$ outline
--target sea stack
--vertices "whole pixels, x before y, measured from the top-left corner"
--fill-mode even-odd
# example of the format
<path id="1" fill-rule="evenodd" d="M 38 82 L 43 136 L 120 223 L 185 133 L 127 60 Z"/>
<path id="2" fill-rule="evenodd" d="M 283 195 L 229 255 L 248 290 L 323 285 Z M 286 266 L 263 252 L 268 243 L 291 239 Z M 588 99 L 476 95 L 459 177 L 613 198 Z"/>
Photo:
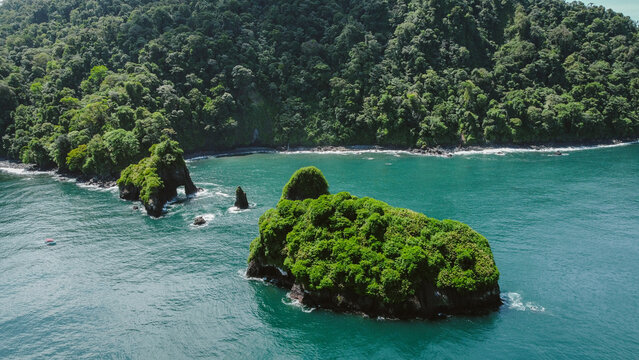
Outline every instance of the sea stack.
<path id="1" fill-rule="evenodd" d="M 118 184 L 121 198 L 129 200 L 141 200 L 148 214 L 155 217 L 161 216 L 165 204 L 171 199 L 177 196 L 177 187 L 184 186 L 187 196 L 196 193 L 197 189 L 191 179 L 189 171 L 183 158 L 183 151 L 175 141 L 165 140 L 150 147 L 150 156 L 141 160 L 138 164 L 131 165 L 122 171 Z"/>
<path id="2" fill-rule="evenodd" d="M 251 243 L 246 276 L 262 278 L 290 291 L 288 296 L 308 306 L 369 315 L 405 319 L 438 317 L 444 314 L 477 314 L 497 309 L 500 304 L 499 274 L 487 239 L 464 224 L 453 220 L 440 221 L 410 210 L 393 207 L 383 202 L 370 198 L 358 198 L 347 193 L 329 194 L 326 181 L 318 168 L 309 167 L 297 171 L 286 186 L 277 207 L 264 213 L 259 221 L 259 236 Z"/>
<path id="3" fill-rule="evenodd" d="M 240 209 L 248 209 L 249 205 L 246 194 L 240 186 L 238 186 L 236 190 L 236 198 L 234 206 Z"/>

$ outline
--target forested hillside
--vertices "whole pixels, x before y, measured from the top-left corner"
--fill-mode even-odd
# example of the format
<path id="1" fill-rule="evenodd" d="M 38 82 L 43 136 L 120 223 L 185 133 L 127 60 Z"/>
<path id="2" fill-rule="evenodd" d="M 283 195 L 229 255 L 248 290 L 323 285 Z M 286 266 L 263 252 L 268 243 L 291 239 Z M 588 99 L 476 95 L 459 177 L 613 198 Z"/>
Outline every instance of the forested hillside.
<path id="1" fill-rule="evenodd" d="M 126 165 L 136 162 L 163 138 L 177 139 L 186 151 L 259 144 L 272 146 L 373 144 L 408 147 L 447 145 L 515 144 L 636 138 L 639 133 L 639 32 L 636 24 L 629 18 L 604 8 L 555 0 L 220 0 L 216 1 L 74 0 L 4 0 L 0 8 L 0 116 L 1 154 L 27 162 L 86 174 L 117 175 Z"/>

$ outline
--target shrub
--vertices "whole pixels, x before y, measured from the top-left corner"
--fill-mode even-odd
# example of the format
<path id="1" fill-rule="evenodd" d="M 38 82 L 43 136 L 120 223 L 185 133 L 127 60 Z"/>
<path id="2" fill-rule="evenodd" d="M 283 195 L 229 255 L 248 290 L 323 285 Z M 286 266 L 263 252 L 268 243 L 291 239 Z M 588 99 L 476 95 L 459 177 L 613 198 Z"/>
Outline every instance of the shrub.
<path id="1" fill-rule="evenodd" d="M 69 152 L 66 158 L 67 167 L 70 171 L 75 172 L 80 172 L 86 160 L 87 154 L 87 144 L 82 144 L 77 147 Z"/>
<path id="2" fill-rule="evenodd" d="M 325 290 L 369 296 L 386 303 L 399 303 L 406 300 L 426 285 L 464 293 L 489 289 L 497 284 L 499 276 L 488 241 L 465 224 L 450 220 L 440 221 L 406 209 L 396 208 L 375 199 L 355 197 L 345 192 L 333 195 L 325 194 L 315 199 L 293 200 L 281 199 L 275 209 L 268 210 L 259 220 L 260 235 L 252 242 L 249 260 L 257 259 L 260 263 L 275 265 L 294 275 L 297 281 L 309 290 Z M 291 189 L 300 184 L 298 170 L 287 185 Z M 313 177 L 324 179 L 319 170 L 312 168 Z"/>
<path id="3" fill-rule="evenodd" d="M 315 167 L 311 166 L 309 167 L 301 168 L 295 172 L 283 189 L 282 196 L 283 199 L 294 200 L 315 199 L 322 195 L 328 194 L 328 184 L 320 170 Z"/>

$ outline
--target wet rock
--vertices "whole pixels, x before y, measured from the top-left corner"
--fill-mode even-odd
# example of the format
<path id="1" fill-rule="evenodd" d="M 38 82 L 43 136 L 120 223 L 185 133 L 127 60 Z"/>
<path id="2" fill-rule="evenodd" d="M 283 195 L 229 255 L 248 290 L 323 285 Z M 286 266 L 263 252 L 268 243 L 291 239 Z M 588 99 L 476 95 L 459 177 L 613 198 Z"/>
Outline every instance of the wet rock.
<path id="1" fill-rule="evenodd" d="M 246 194 L 240 186 L 238 186 L 236 190 L 236 194 L 235 207 L 239 208 L 240 209 L 248 209 L 249 205 Z"/>
<path id="2" fill-rule="evenodd" d="M 196 217 L 193 224 L 197 226 L 200 226 L 206 224 L 206 220 L 201 216 L 197 216 L 199 217 Z"/>

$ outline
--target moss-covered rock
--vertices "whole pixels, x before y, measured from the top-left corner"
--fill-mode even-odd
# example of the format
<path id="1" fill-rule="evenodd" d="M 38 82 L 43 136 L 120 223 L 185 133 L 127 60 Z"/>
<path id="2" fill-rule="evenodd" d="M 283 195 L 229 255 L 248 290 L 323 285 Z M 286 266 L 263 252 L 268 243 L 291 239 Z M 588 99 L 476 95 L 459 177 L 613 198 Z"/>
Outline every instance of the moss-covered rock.
<path id="1" fill-rule="evenodd" d="M 314 199 L 290 200 L 283 196 L 275 209 L 268 210 L 259 220 L 260 235 L 251 243 L 248 276 L 265 277 L 291 290 L 290 295 L 309 305 L 400 318 L 431 317 L 441 313 L 470 313 L 495 307 L 500 304 L 498 280 L 499 274 L 487 239 L 460 222 L 449 220 L 440 221 L 410 210 L 393 207 L 383 202 L 369 198 L 359 198 L 344 192 L 333 195 L 324 194 Z M 316 168 L 313 177 L 325 179 Z"/>
<path id="2" fill-rule="evenodd" d="M 177 188 L 184 185 L 187 196 L 198 191 L 191 179 L 183 157 L 183 152 L 176 141 L 166 140 L 154 145 L 150 149 L 150 156 L 143 159 L 138 163 L 129 166 L 122 171 L 118 183 L 121 198 L 129 200 L 139 200 L 143 203 L 148 214 L 157 217 L 162 214 L 162 210 L 167 201 L 177 196 Z"/>
<path id="3" fill-rule="evenodd" d="M 328 183 L 320 170 L 315 167 L 311 166 L 302 168 L 296 171 L 285 186 L 284 186 L 282 194 L 282 199 L 295 200 L 314 199 L 325 194 L 329 194 L 328 189 Z"/>

